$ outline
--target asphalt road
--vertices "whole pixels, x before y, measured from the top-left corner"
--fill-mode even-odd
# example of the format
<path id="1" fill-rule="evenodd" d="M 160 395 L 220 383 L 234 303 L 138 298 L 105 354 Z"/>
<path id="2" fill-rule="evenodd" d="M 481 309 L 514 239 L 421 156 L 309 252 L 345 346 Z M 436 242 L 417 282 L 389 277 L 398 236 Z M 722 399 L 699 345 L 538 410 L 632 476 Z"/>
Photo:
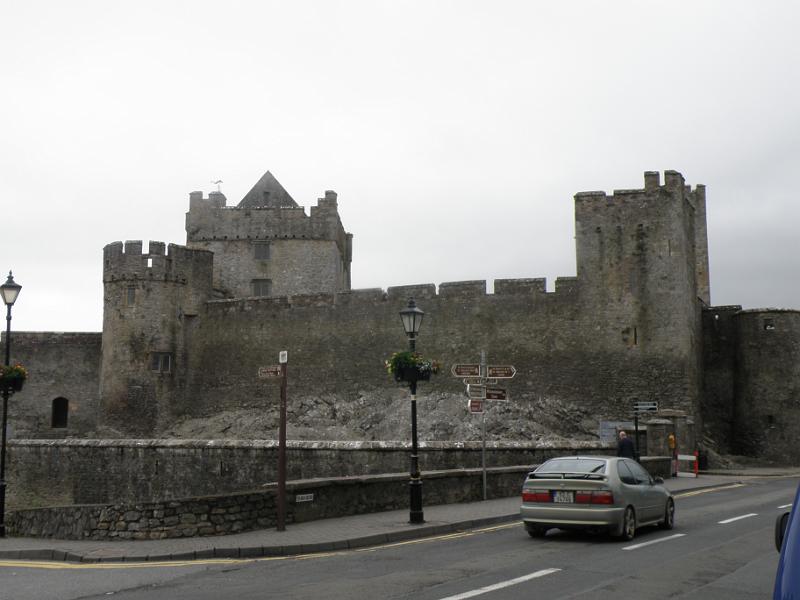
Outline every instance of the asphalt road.
<path id="1" fill-rule="evenodd" d="M 798 478 L 751 480 L 741 487 L 697 491 L 678 497 L 675 530 L 643 529 L 630 544 L 612 540 L 605 536 L 551 531 L 545 539 L 531 539 L 518 523 L 391 545 L 303 557 L 244 560 L 218 560 L 155 566 L 13 562 L 0 562 L 0 600 L 84 600 L 95 599 L 246 600 L 259 598 L 310 599 L 413 598 L 417 600 L 513 599 L 672 598 L 727 600 L 770 598 L 778 556 L 773 544 L 774 518 L 792 501 Z"/>

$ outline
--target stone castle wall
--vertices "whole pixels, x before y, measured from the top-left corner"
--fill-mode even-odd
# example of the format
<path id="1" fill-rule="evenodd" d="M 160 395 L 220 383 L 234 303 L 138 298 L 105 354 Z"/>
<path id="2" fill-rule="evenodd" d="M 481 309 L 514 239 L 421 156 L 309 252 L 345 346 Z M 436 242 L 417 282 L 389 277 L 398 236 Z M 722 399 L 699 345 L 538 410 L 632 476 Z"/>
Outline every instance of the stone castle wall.
<path id="1" fill-rule="evenodd" d="M 193 333 L 197 351 L 191 354 L 186 396 L 180 411 L 197 417 L 208 416 L 222 409 L 275 409 L 278 388 L 256 377 L 259 366 L 275 363 L 279 350 L 289 351 L 290 406 L 297 406 L 305 397 L 330 395 L 343 405 L 397 387 L 384 370 L 382 361 L 408 345 L 397 314 L 412 295 L 426 314 L 416 349 L 442 362 L 448 372 L 452 363 L 477 361 L 481 350 L 486 350 L 491 364 L 511 364 L 517 368 L 516 378 L 503 382 L 515 404 L 531 403 L 542 397 L 559 398 L 565 403 L 574 403 L 604 419 L 626 418 L 631 405 L 646 390 L 648 399 L 660 400 L 662 407 L 693 412 L 695 399 L 687 373 L 696 373 L 696 358 L 684 348 L 675 348 L 669 338 L 631 346 L 624 337 L 622 327 L 598 329 L 592 294 L 571 278 L 558 279 L 555 292 L 545 293 L 543 280 L 496 280 L 494 294 L 486 294 L 484 281 L 442 283 L 437 294 L 434 284 L 390 288 L 385 295 L 381 290 L 357 290 L 349 293 L 273 299 L 210 302 Z M 463 383 L 446 372 L 420 387 L 420 393 L 463 393 Z"/>
<path id="2" fill-rule="evenodd" d="M 11 344 L 12 352 L 12 362 L 19 362 L 26 366 L 29 376 L 22 391 L 15 393 L 9 400 L 9 438 L 42 437 L 66 437 L 72 435 L 80 435 L 95 428 L 100 410 L 99 386 L 101 357 L 101 333 L 68 333 L 12 332 Z M 53 402 L 60 398 L 67 399 L 66 427 L 53 428 Z"/>
<path id="3" fill-rule="evenodd" d="M 644 189 L 581 193 L 575 196 L 577 277 L 557 278 L 554 292 L 546 293 L 543 279 L 497 280 L 490 295 L 484 281 L 415 285 L 396 288 L 217 301 L 213 283 L 220 264 L 230 271 L 224 249 L 271 238 L 274 243 L 335 243 L 349 255 L 349 235 L 341 228 L 334 193 L 326 194 L 308 218 L 296 208 L 225 208 L 222 194 L 192 195 L 186 233 L 192 243 L 223 244 L 214 252 L 152 242 L 145 254 L 141 242 L 111 243 L 104 250 L 104 318 L 100 388 L 102 425 L 120 436 L 149 437 L 165 432 L 180 416 L 209 417 L 229 409 L 275 410 L 277 390 L 255 377 L 259 367 L 274 363 L 279 350 L 290 351 L 290 416 L 312 409 L 326 396 L 332 413 L 349 404 L 374 402 L 378 414 L 386 406 L 384 398 L 398 388 L 381 367 L 384 359 L 408 346 L 397 315 L 412 295 L 426 314 L 417 349 L 445 364 L 476 361 L 481 350 L 488 352 L 490 363 L 516 365 L 518 377 L 506 382 L 514 405 L 529 408 L 542 399 L 579 407 L 597 420 L 625 420 L 635 400 L 658 400 L 662 408 L 697 413 L 701 368 L 701 352 L 698 254 L 704 238 L 697 235 L 698 210 L 706 202 L 702 188 L 690 190 L 678 173 L 668 171 L 661 186 L 658 174 L 646 173 Z M 462 394 L 462 383 L 445 373 L 424 387 L 424 392 Z M 169 372 L 152 368 L 154 352 L 170 355 Z"/>
<path id="4" fill-rule="evenodd" d="M 797 433 L 800 429 L 800 384 L 798 380 L 800 360 L 800 310 L 745 310 L 734 316 L 737 337 L 736 356 L 733 447 L 738 453 L 762 457 L 784 463 L 789 461 L 800 464 L 800 449 L 797 444 Z"/>

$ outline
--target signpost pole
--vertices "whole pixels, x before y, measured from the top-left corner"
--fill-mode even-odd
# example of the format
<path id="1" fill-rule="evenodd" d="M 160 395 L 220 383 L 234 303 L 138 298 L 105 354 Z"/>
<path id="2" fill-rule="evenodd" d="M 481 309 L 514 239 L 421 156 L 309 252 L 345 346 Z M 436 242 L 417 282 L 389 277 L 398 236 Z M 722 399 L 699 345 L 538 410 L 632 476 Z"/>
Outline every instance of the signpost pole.
<path id="1" fill-rule="evenodd" d="M 485 409 L 482 415 L 482 472 L 483 494 L 483 499 L 487 501 L 487 482 L 486 459 L 486 414 Z"/>
<path id="2" fill-rule="evenodd" d="M 277 502 L 277 531 L 285 531 L 286 511 L 286 425 L 287 401 L 286 397 L 287 391 L 287 356 L 282 352 L 280 358 L 281 376 L 280 399 L 279 436 L 278 461 L 278 479 Z"/>
<path id="3" fill-rule="evenodd" d="M 481 454 L 482 470 L 482 476 L 483 498 L 485 501 L 487 498 L 487 482 L 486 459 L 486 407 L 484 407 L 484 411 L 482 417 L 482 450 Z M 481 359 L 480 374 L 483 378 L 488 374 L 486 354 L 485 350 L 481 350 Z"/>

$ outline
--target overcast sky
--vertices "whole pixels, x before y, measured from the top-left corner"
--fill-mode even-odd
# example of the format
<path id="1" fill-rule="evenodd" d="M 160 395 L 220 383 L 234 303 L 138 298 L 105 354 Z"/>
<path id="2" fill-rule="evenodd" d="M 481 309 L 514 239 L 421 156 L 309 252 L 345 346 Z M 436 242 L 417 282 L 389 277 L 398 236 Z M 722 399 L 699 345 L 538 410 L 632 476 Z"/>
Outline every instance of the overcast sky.
<path id="1" fill-rule="evenodd" d="M 579 191 L 642 187 L 642 171 L 676 169 L 692 184 L 707 184 L 712 304 L 800 308 L 797 180 L 800 173 L 800 4 L 790 1 L 610 1 L 343 1 L 225 2 L 5 0 L 0 7 L 0 183 L 3 187 L 0 269 L 12 269 L 23 289 L 13 312 L 15 330 L 100 331 L 102 322 L 102 247 L 115 240 L 139 239 L 185 244 L 184 220 L 190 191 L 216 189 L 210 181 L 220 179 L 229 204 L 236 204 L 268 168 L 301 206 L 311 207 L 327 188 L 338 191 L 342 224 L 354 235 L 353 286 L 358 288 L 475 279 L 547 276 L 549 289 L 555 277 L 575 275 L 573 194 Z"/>

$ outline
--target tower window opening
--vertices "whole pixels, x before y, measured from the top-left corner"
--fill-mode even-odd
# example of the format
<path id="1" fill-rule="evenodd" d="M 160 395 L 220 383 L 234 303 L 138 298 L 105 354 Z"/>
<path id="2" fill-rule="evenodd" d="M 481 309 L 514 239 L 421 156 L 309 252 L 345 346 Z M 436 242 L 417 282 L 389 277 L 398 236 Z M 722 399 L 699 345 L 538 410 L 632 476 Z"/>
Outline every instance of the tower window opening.
<path id="1" fill-rule="evenodd" d="M 152 268 L 153 264 L 153 259 L 150 257 L 149 256 L 146 260 L 147 269 L 148 268 Z"/>
<path id="2" fill-rule="evenodd" d="M 775 330 L 774 320 L 770 318 L 766 319 L 764 319 L 764 323 L 763 328 L 766 331 L 770 331 Z"/>
<path id="3" fill-rule="evenodd" d="M 252 282 L 252 288 L 253 296 L 260 297 L 266 297 L 271 295 L 271 280 L 267 279 L 253 279 Z"/>
<path id="4" fill-rule="evenodd" d="M 52 400 L 51 421 L 51 428 L 67 428 L 68 424 L 68 420 L 69 402 L 67 398 L 59 397 Z"/>
<path id="5" fill-rule="evenodd" d="M 256 242 L 253 244 L 254 248 L 254 258 L 257 260 L 266 260 L 270 258 L 270 246 L 269 242 Z"/>
<path id="6" fill-rule="evenodd" d="M 136 291 L 136 286 L 128 286 L 126 292 L 126 302 L 129 307 L 135 305 Z"/>
<path id="7" fill-rule="evenodd" d="M 151 355 L 151 370 L 162 373 L 171 373 L 172 358 L 172 354 L 167 352 L 153 352 Z"/>

